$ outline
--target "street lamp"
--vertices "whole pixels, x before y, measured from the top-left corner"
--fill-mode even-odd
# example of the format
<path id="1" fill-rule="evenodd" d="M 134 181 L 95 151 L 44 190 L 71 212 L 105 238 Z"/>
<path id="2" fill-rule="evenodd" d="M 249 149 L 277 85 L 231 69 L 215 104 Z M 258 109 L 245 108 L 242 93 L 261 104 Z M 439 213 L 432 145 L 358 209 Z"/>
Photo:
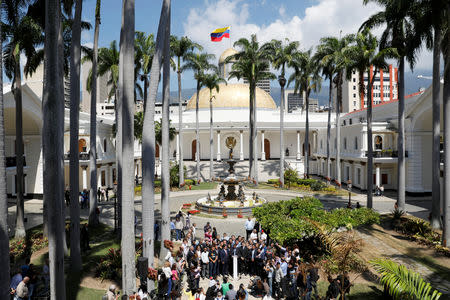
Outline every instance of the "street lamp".
<path id="1" fill-rule="evenodd" d="M 347 208 L 352 208 L 351 200 L 351 196 L 352 182 L 353 181 L 349 180 L 347 182 L 347 187 L 349 198 Z"/>

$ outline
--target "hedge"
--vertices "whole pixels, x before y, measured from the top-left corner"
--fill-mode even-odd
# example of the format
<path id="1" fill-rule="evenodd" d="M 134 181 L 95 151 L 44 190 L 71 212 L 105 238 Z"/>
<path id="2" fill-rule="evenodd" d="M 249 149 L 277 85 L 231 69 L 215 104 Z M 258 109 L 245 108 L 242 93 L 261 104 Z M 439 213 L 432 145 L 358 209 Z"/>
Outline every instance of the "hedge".
<path id="1" fill-rule="evenodd" d="M 262 206 L 253 209 L 253 213 L 262 227 L 270 233 L 270 237 L 276 241 L 283 244 L 291 244 L 308 237 L 314 236 L 318 232 L 317 225 L 321 225 L 326 230 L 333 231 L 340 227 L 345 227 L 349 229 L 365 224 L 379 223 L 379 213 L 367 208 L 353 209 L 342 208 L 329 211 L 325 210 L 322 203 L 317 199 L 313 197 L 297 198 L 291 200 L 267 203 Z"/>

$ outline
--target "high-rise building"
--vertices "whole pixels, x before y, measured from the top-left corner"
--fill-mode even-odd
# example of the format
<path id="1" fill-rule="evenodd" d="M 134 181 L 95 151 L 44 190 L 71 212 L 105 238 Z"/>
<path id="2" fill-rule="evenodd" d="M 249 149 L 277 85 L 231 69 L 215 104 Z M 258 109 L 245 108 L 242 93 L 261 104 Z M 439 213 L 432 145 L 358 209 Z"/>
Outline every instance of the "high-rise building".
<path id="1" fill-rule="evenodd" d="M 387 70 L 378 70 L 374 76 L 375 71 L 373 66 L 370 67 L 369 72 L 365 72 L 362 77 L 358 71 L 353 71 L 349 80 L 344 77 L 344 81 L 342 87 L 343 96 L 342 112 L 349 112 L 361 109 L 367 107 L 367 90 L 368 80 L 374 78 L 373 87 L 371 91 L 373 105 L 398 99 L 398 70 L 391 65 Z M 362 78 L 364 85 L 364 91 L 360 91 L 359 84 Z M 336 86 L 334 89 L 334 93 L 336 96 Z"/>
<path id="2" fill-rule="evenodd" d="M 288 113 L 292 113 L 294 110 L 298 109 L 302 109 L 304 106 L 305 93 L 299 93 L 301 92 L 294 93 L 294 89 L 289 89 L 291 90 L 285 90 L 285 100 L 284 98 L 285 108 Z M 318 109 L 318 99 L 315 99 L 309 98 L 309 111 L 314 111 Z"/>
<path id="3" fill-rule="evenodd" d="M 260 88 L 270 94 L 271 89 L 270 84 L 270 79 L 261 79 L 263 80 L 259 80 L 256 85 L 259 89 Z M 247 84 L 248 84 L 248 79 L 247 81 L 244 77 L 244 83 Z M 265 70 L 268 72 L 269 72 L 269 67 Z"/>
<path id="4" fill-rule="evenodd" d="M 92 64 L 89 60 L 81 65 L 81 84 L 82 88 L 81 95 L 82 99 L 81 104 L 81 111 L 89 113 L 90 111 L 90 107 L 91 95 L 86 86 L 88 76 L 92 67 Z M 108 80 L 110 73 L 108 72 L 104 75 L 98 77 L 97 84 L 97 103 L 105 103 L 106 100 L 111 100 L 108 96 L 110 88 L 111 88 L 108 84 Z"/>

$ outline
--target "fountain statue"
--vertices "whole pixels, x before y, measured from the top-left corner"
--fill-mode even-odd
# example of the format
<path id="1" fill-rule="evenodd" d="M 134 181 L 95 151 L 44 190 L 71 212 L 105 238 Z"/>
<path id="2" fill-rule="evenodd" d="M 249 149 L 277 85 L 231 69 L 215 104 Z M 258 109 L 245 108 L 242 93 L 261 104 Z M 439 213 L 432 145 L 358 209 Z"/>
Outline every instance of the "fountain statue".
<path id="1" fill-rule="evenodd" d="M 239 178 L 236 176 L 234 166 L 238 162 L 233 159 L 233 150 L 236 145 L 236 138 L 230 136 L 225 139 L 225 144 L 229 151 L 229 159 L 225 161 L 228 165 L 228 175 L 226 178 L 220 179 L 221 183 L 218 195 L 212 198 L 210 194 L 208 193 L 207 197 L 202 198 L 197 201 L 196 207 L 200 210 L 210 213 L 222 214 L 225 213 L 234 213 L 238 214 L 247 213 L 251 213 L 253 207 L 261 205 L 267 201 L 264 199 L 260 199 L 256 193 L 254 192 L 252 196 L 246 196 L 244 192 L 244 187 L 243 182 L 247 180 L 244 178 Z"/>

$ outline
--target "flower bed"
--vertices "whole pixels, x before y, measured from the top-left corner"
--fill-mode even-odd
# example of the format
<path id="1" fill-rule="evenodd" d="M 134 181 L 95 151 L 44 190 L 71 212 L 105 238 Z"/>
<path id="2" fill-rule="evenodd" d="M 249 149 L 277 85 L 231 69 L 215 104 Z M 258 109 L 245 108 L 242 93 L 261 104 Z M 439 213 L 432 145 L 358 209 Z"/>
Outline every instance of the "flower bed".
<path id="1" fill-rule="evenodd" d="M 31 256 L 32 253 L 40 250 L 48 245 L 48 239 L 44 236 L 42 232 L 38 232 L 30 235 L 25 239 L 21 239 L 15 240 L 10 241 L 10 258 L 11 262 L 16 262 L 27 257 Z"/>

